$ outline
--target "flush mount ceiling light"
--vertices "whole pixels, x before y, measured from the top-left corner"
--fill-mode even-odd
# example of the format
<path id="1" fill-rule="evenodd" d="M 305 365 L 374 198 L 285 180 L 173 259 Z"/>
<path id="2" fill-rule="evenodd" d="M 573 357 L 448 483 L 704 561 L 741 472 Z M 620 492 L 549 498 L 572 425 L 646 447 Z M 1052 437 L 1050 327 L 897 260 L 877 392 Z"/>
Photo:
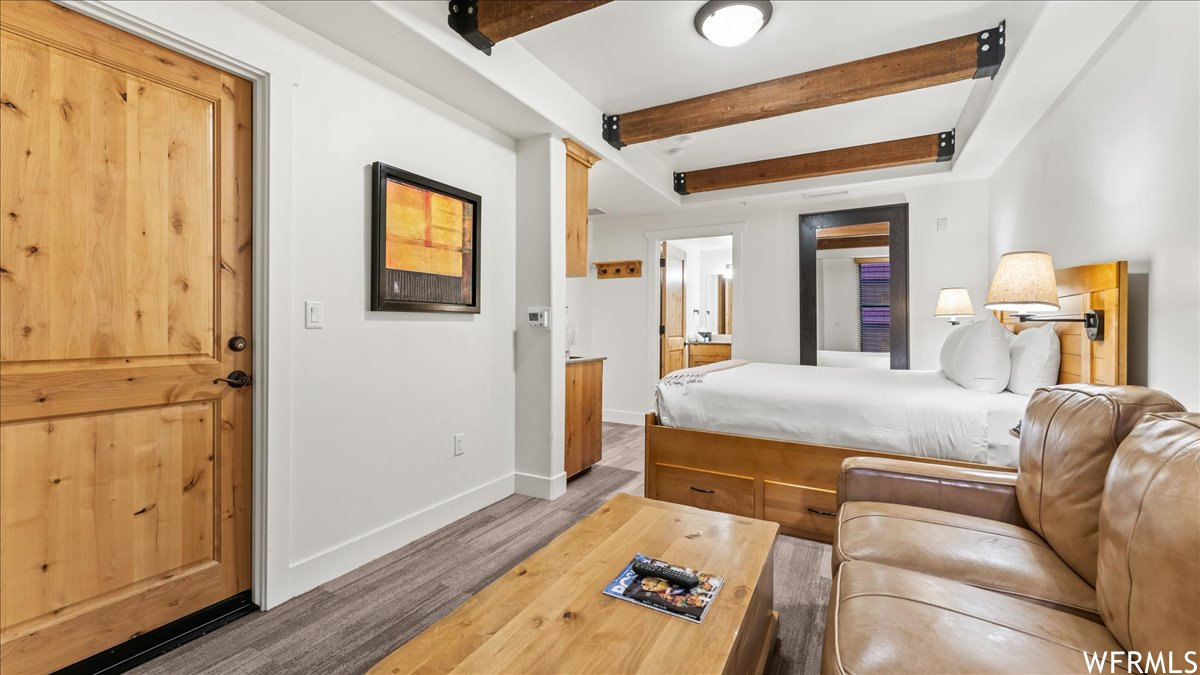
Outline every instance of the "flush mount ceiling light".
<path id="1" fill-rule="evenodd" d="M 699 34 L 715 44 L 724 47 L 738 46 L 748 41 L 768 23 L 772 14 L 772 6 L 770 0 L 711 0 L 703 5 L 695 16 L 694 25 Z"/>

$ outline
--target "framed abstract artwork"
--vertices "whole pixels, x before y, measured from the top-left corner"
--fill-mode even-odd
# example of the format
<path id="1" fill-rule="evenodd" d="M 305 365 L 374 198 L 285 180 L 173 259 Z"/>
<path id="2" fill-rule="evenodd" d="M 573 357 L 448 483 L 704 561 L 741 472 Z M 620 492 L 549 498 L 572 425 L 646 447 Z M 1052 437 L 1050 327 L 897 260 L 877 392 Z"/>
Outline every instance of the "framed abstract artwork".
<path id="1" fill-rule="evenodd" d="M 372 253 L 371 310 L 382 311 L 480 313 L 479 269 L 480 265 L 479 247 L 481 196 L 378 162 L 373 164 Z"/>

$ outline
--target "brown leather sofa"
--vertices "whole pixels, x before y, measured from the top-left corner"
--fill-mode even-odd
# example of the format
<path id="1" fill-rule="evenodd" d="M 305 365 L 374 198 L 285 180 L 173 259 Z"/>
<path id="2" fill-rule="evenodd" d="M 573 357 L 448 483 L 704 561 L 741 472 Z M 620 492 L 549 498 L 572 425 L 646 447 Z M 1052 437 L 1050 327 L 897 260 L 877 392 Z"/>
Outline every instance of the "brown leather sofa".
<path id="1" fill-rule="evenodd" d="M 1039 389 L 1031 398 L 1023 423 L 1018 473 L 968 469 L 888 459 L 856 458 L 844 462 L 839 487 L 839 516 L 833 552 L 834 579 L 827 619 L 823 665 L 824 673 L 970 672 L 1089 673 L 1083 652 L 1173 652 L 1175 667 L 1186 670 L 1185 653 L 1200 650 L 1200 414 L 1186 413 L 1172 397 L 1144 388 L 1073 385 Z"/>

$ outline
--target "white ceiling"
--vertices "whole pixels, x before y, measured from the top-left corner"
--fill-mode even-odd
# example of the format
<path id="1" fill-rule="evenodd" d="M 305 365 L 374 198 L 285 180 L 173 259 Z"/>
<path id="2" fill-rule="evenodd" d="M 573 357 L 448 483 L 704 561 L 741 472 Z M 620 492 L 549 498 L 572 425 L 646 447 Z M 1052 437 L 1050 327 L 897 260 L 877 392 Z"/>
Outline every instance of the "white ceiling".
<path id="1" fill-rule="evenodd" d="M 617 1 L 516 37 L 519 43 L 588 99 L 609 113 L 624 112 L 863 58 L 984 30 L 1002 20 L 1011 2 L 794 2 L 774 0 L 772 19 L 762 31 L 745 45 L 723 49 L 697 35 L 692 19 L 704 0 Z"/>
<path id="2" fill-rule="evenodd" d="M 733 205 L 783 203 L 841 189 L 854 196 L 932 182 L 988 177 L 1051 105 L 1135 5 L 1134 0 L 1099 3 L 1053 2 L 826 2 L 774 0 L 774 17 L 762 33 L 741 48 L 719 48 L 695 34 L 691 19 L 702 1 L 617 1 L 495 45 L 491 57 L 479 53 L 447 27 L 445 0 L 344 2 L 333 0 L 263 0 L 270 8 L 404 80 L 428 104 L 461 116 L 466 125 L 501 142 L 545 133 L 574 139 L 604 158 L 591 171 L 589 205 L 609 212 L 604 218 Z M 1006 60 L 996 80 L 975 80 L 696 133 L 685 147 L 674 138 L 615 150 L 600 138 L 600 112 L 619 113 L 976 32 L 1003 20 L 1008 22 Z M 958 128 L 958 151 L 952 162 L 893 168 L 709 192 L 680 198 L 671 190 L 671 171 L 694 169 L 938 132 Z M 684 147 L 684 157 L 668 156 L 671 147 Z"/>
<path id="3" fill-rule="evenodd" d="M 703 1 L 615 2 L 531 32 L 516 39 L 535 57 L 596 106 L 608 113 L 626 112 L 984 30 L 1003 19 L 1010 2 L 792 2 L 776 0 L 772 19 L 759 35 L 741 47 L 723 48 L 706 41 L 695 32 L 692 19 Z M 685 145 L 676 137 L 646 144 L 674 171 L 684 171 L 933 133 L 953 128 L 976 83 L 964 82 L 695 133 Z M 677 158 L 667 153 L 678 147 L 685 153 Z"/>

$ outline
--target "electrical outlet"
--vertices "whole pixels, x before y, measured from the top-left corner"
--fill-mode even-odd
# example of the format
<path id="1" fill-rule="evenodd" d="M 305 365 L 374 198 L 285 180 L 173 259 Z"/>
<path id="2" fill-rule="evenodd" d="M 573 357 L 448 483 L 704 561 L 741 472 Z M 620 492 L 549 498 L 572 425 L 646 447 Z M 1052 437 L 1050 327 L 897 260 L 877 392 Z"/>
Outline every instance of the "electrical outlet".
<path id="1" fill-rule="evenodd" d="M 453 453 L 456 457 L 464 454 L 464 434 L 460 433 L 455 435 L 454 436 L 454 449 Z"/>
<path id="2" fill-rule="evenodd" d="M 938 218 L 936 221 L 936 231 L 941 232 L 948 231 L 948 218 Z"/>

